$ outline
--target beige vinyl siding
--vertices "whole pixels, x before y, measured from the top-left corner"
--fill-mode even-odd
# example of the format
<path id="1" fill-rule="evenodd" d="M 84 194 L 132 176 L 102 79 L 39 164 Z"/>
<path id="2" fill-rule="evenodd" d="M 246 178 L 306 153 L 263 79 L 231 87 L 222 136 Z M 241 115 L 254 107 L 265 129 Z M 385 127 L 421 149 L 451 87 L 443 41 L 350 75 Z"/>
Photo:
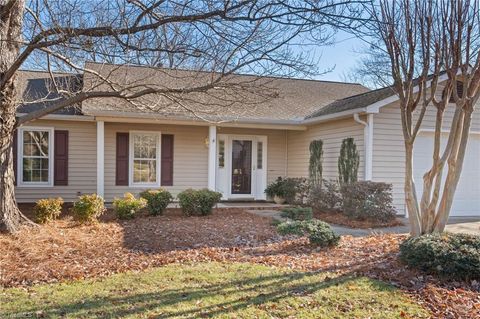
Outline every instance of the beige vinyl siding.
<path id="1" fill-rule="evenodd" d="M 332 121 L 309 126 L 306 131 L 288 131 L 288 142 L 287 146 L 288 152 L 288 176 L 293 177 L 308 177 L 309 153 L 309 145 L 312 140 L 321 139 L 323 142 L 323 177 L 327 179 L 334 179 L 338 178 L 338 158 L 341 146 L 342 140 L 349 137 L 353 137 L 357 146 L 357 149 L 360 155 L 359 178 L 362 179 L 364 175 L 364 126 L 354 121 L 353 118 Z"/>
<path id="2" fill-rule="evenodd" d="M 115 179 L 116 153 L 116 132 L 143 131 L 159 131 L 163 134 L 174 134 L 174 159 L 173 186 L 164 186 L 175 195 L 186 188 L 203 188 L 208 186 L 208 148 L 205 143 L 205 140 L 208 136 L 208 127 L 204 126 L 186 126 L 174 125 L 152 124 L 109 123 L 108 123 L 105 123 L 105 201 L 110 202 L 116 197 L 120 197 L 126 192 L 130 192 L 136 195 L 147 188 L 143 187 L 115 186 Z"/>
<path id="3" fill-rule="evenodd" d="M 96 192 L 96 123 L 92 122 L 74 121 L 58 121 L 36 120 L 25 125 L 25 126 L 52 127 L 57 130 L 69 130 L 69 136 L 68 186 L 39 187 L 23 186 L 16 187 L 16 196 L 18 202 L 34 202 L 40 199 L 50 197 L 62 197 L 65 201 L 70 202 L 76 200 L 78 191 L 82 194 Z"/>
<path id="4" fill-rule="evenodd" d="M 400 113 L 398 101 L 380 109 L 379 113 L 374 115 L 373 157 L 373 163 L 372 172 L 374 181 L 388 182 L 393 184 L 393 190 L 394 204 L 399 214 L 405 214 L 404 191 L 405 158 L 403 136 L 401 125 Z M 435 111 L 432 106 L 425 116 L 421 129 L 434 129 L 435 121 Z M 443 130 L 448 130 L 450 125 L 454 109 L 451 107 L 445 111 Z M 480 118 L 478 108 L 473 116 L 472 127 L 472 131 L 480 131 Z M 423 181 L 415 181 L 420 184 Z"/>
<path id="5" fill-rule="evenodd" d="M 286 175 L 286 130 L 270 130 L 266 129 L 244 128 L 218 127 L 217 130 L 217 134 L 226 134 L 249 135 L 256 135 L 267 136 L 267 184 L 275 180 L 277 177 Z"/>

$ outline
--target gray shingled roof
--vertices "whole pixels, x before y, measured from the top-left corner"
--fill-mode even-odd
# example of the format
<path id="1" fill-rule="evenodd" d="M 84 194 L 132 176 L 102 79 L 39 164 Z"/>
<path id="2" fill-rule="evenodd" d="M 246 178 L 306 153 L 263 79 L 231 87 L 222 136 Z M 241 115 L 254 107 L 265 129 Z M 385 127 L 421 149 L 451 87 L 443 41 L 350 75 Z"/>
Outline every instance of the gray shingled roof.
<path id="1" fill-rule="evenodd" d="M 18 91 L 22 93 L 19 94 L 17 103 L 21 105 L 17 108 L 17 113 L 29 113 L 48 106 L 61 97 L 56 93 L 54 91 L 51 84 L 51 76 L 48 72 L 20 70 L 18 73 Z M 74 90 L 79 90 L 81 85 L 81 76 L 77 74 L 59 73 L 53 73 L 54 77 L 59 88 L 71 91 Z M 80 106 L 76 105 L 56 111 L 55 114 L 74 115 L 80 115 L 82 114 Z"/>
<path id="2" fill-rule="evenodd" d="M 94 115 L 112 112 L 122 113 L 126 116 L 141 113 L 154 115 L 164 118 L 189 119 L 201 117 L 212 120 L 299 120 L 331 114 L 367 106 L 395 94 L 390 87 L 370 91 L 360 84 L 325 81 L 250 76 L 246 75 L 235 75 L 228 79 L 232 83 L 246 83 L 245 87 L 258 86 L 268 94 L 251 90 L 230 91 L 226 88 L 217 92 L 187 94 L 180 97 L 184 107 L 173 101 L 161 96 L 152 95 L 138 99 L 131 103 L 121 99 L 103 98 L 87 100 L 81 106 L 74 106 L 55 112 L 56 114 L 79 115 Z M 181 70 L 175 70 L 137 66 L 121 66 L 88 62 L 86 67 L 108 77 L 119 85 L 138 84 L 158 85 L 164 87 L 190 87 L 209 79 L 213 74 Z M 46 100 L 34 103 L 24 103 L 18 107 L 18 113 L 28 113 L 49 105 L 58 95 L 52 92 L 50 74 L 46 72 L 21 70 L 19 74 L 19 89 L 22 101 Z M 82 84 L 82 76 L 76 74 L 54 73 L 56 80 L 63 87 L 74 86 L 75 90 L 84 83 L 84 90 L 96 90 L 105 89 L 105 85 L 87 74 Z M 144 107 L 144 105 L 153 105 L 156 107 Z"/>
<path id="3" fill-rule="evenodd" d="M 84 114 L 91 115 L 122 113 L 127 116 L 140 113 L 163 118 L 191 119 L 200 117 L 212 120 L 260 121 L 265 120 L 300 120 L 337 100 L 368 91 L 366 87 L 359 84 L 309 80 L 265 77 L 242 75 L 229 76 L 225 81 L 237 87 L 217 88 L 204 93 L 177 94 L 173 97 L 181 101 L 181 105 L 167 97 L 156 94 L 143 97 L 131 103 L 122 99 L 114 98 L 101 98 L 84 101 L 82 107 Z M 141 85 L 154 86 L 158 88 L 189 88 L 198 84 L 207 82 L 216 74 L 209 73 L 146 67 L 142 66 L 122 66 L 107 64 L 87 63 L 86 67 L 107 77 L 120 87 L 134 85 Z M 99 82 L 97 77 L 85 73 L 84 80 L 84 90 L 109 90 L 108 86 Z M 242 85 L 242 89 L 237 88 Z"/>
<path id="4" fill-rule="evenodd" d="M 355 95 L 340 99 L 333 102 L 307 116 L 306 118 L 313 118 L 317 117 L 336 113 L 349 110 L 366 107 L 378 101 L 380 101 L 391 96 L 395 94 L 395 92 L 392 87 L 387 87 L 378 89 Z"/>

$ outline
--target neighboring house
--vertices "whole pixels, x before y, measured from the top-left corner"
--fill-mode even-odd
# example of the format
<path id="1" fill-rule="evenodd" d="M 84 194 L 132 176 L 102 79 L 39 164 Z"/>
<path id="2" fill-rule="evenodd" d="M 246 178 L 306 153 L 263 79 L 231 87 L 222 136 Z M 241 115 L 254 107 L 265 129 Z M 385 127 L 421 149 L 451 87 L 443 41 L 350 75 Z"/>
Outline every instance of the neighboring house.
<path id="1" fill-rule="evenodd" d="M 17 202 L 33 202 L 44 197 L 61 196 L 66 201 L 73 201 L 81 194 L 97 192 L 109 202 L 127 192 L 136 194 L 147 188 L 164 187 L 175 194 L 187 188 L 209 188 L 222 192 L 225 200 L 265 200 L 265 186 L 279 176 L 301 177 L 308 176 L 309 145 L 312 140 L 321 139 L 324 143 L 323 178 L 332 179 L 337 177 L 337 162 L 343 138 L 353 137 L 360 154 L 359 178 L 392 183 L 395 206 L 399 214 L 405 214 L 403 189 L 404 175 L 404 148 L 397 97 L 390 88 L 370 91 L 359 84 L 294 79 L 270 78 L 236 75 L 231 80 L 242 82 L 255 81 L 266 92 L 265 96 L 246 94 L 240 98 L 234 94 L 245 94 L 220 88 L 211 94 L 190 94 L 180 101 L 182 105 L 158 95 L 145 97 L 133 103 L 118 99 L 95 99 L 32 122 L 18 129 L 17 156 Z M 464 167 L 451 215 L 480 215 L 480 118 L 477 111 L 474 115 L 471 136 Z M 147 79 L 159 85 L 182 87 L 190 82 L 198 81 L 209 74 L 200 74 L 187 71 L 176 71 L 137 66 L 116 66 L 105 64 L 87 63 L 87 68 L 101 74 L 109 74 L 119 81 L 111 85 L 142 83 Z M 428 112 L 416 145 L 415 160 L 417 186 L 421 189 L 421 177 L 431 161 L 433 114 Z M 21 89 L 29 96 L 49 95 L 46 85 L 47 73 L 23 71 L 20 76 Z M 85 73 L 82 87 L 87 90 L 105 90 L 106 86 Z M 19 113 L 28 113 L 43 106 L 39 103 L 25 105 L 19 108 Z"/>

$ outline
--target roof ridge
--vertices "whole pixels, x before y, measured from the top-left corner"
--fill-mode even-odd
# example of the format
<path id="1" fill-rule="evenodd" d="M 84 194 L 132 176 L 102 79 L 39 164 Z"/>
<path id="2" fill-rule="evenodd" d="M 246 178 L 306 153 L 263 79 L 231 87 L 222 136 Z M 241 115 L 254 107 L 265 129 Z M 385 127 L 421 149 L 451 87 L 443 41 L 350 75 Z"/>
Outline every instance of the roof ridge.
<path id="1" fill-rule="evenodd" d="M 345 82 L 329 80 L 323 80 L 303 78 L 287 77 L 278 76 L 270 75 L 260 75 L 240 73 L 233 73 L 233 75 L 242 76 L 256 77 L 263 78 L 268 78 L 282 80 L 287 80 L 306 81 L 324 83 L 331 83 L 343 85 L 352 85 L 366 87 L 360 83 L 350 82 Z M 129 63 L 125 64 L 120 64 L 101 62 L 92 61 L 86 60 L 85 64 L 89 63 L 94 64 L 106 65 L 115 66 L 122 66 L 135 67 L 149 69 L 175 70 L 193 72 L 210 73 L 209 71 L 201 70 L 200 71 L 196 70 L 180 68 L 176 68 L 160 67 Z"/>

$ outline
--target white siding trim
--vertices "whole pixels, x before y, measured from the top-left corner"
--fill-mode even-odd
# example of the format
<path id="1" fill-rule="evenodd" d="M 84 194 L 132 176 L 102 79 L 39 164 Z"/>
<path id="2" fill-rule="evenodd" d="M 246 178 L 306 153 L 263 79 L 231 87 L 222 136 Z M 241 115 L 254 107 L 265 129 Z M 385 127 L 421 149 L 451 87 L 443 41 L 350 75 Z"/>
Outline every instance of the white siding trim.
<path id="1" fill-rule="evenodd" d="M 421 133 L 434 133 L 435 131 L 435 129 L 420 129 L 419 131 L 419 135 Z M 480 134 L 480 131 L 473 130 L 470 130 L 469 134 L 473 134 L 478 135 Z M 441 132 L 443 134 L 449 134 L 450 132 L 450 130 L 446 130 L 442 129 Z"/>
<path id="2" fill-rule="evenodd" d="M 212 125 L 213 126 L 209 126 L 208 155 L 208 188 L 213 191 L 217 190 L 216 189 L 216 140 L 217 130 L 216 126 Z"/>
<path id="3" fill-rule="evenodd" d="M 367 114 L 367 122 L 361 120 L 357 112 L 354 116 L 354 120 L 358 123 L 362 124 L 364 127 L 364 149 L 365 157 L 364 176 L 364 180 L 372 180 L 373 156 L 373 114 Z"/>
<path id="4" fill-rule="evenodd" d="M 373 178 L 373 150 L 374 118 L 374 114 L 371 113 L 367 115 L 367 127 L 365 128 L 367 132 L 365 139 L 365 152 L 366 156 L 365 163 L 365 180 L 372 180 Z"/>
<path id="5" fill-rule="evenodd" d="M 105 146 L 104 121 L 98 121 L 97 124 L 97 162 L 97 195 L 104 197 L 104 190 L 105 162 L 104 158 L 105 150 Z"/>

